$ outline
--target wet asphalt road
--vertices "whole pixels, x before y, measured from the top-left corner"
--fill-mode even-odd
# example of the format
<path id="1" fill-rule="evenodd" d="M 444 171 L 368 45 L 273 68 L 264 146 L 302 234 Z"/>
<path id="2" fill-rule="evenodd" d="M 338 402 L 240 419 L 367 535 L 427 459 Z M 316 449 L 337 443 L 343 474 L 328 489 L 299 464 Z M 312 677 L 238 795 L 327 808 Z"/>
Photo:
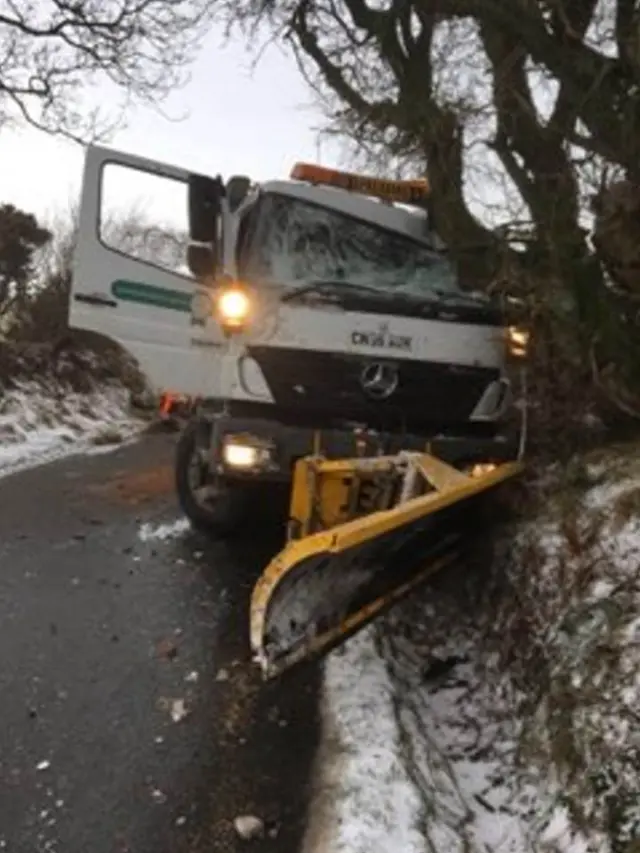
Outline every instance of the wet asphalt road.
<path id="1" fill-rule="evenodd" d="M 276 531 L 252 531 L 246 542 L 230 547 L 189 532 L 174 540 L 141 542 L 139 524 L 170 522 L 179 517 L 172 488 L 171 460 L 174 436 L 153 435 L 110 454 L 69 459 L 0 480 L 0 849 L 15 853 L 197 853 L 244 850 L 298 853 L 310 790 L 311 765 L 318 736 L 317 704 L 319 670 L 311 667 L 290 675 L 285 682 L 264 685 L 248 659 L 247 616 L 250 590 L 260 570 L 280 544 Z M 248 812 L 266 820 L 267 837 L 249 844 L 236 838 L 232 818 Z M 183 699 L 188 716 L 174 723 L 170 712 Z"/>

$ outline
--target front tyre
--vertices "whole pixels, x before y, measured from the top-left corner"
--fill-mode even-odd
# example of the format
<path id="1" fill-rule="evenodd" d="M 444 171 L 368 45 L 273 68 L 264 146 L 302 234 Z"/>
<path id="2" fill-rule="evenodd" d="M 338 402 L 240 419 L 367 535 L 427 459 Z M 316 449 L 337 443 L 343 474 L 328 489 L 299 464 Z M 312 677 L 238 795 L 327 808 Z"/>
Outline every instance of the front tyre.
<path id="1" fill-rule="evenodd" d="M 178 440 L 175 458 L 175 484 L 179 505 L 195 529 L 214 535 L 219 538 L 229 538 L 239 533 L 248 516 L 249 506 L 249 491 L 247 487 L 225 482 L 212 477 L 207 459 L 209 453 L 211 426 L 207 421 L 199 418 L 188 421 Z"/>

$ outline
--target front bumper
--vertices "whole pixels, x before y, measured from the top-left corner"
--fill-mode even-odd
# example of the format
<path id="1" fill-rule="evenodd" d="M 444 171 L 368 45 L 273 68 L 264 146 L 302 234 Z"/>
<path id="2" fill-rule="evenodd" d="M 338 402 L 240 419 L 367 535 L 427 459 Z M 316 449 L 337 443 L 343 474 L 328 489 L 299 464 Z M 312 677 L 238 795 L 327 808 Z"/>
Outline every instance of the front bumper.
<path id="1" fill-rule="evenodd" d="M 219 476 L 227 479 L 286 483 L 290 481 L 296 461 L 317 452 L 330 459 L 398 453 L 402 450 L 430 452 L 449 464 L 457 465 L 469 462 L 488 462 L 497 463 L 515 459 L 518 451 L 518 436 L 505 433 L 492 433 L 488 428 L 473 435 L 449 435 L 421 436 L 406 434 L 397 434 L 384 438 L 383 444 L 380 437 L 363 435 L 350 430 L 322 430 L 317 442 L 318 432 L 309 428 L 285 425 L 276 421 L 264 419 L 228 417 L 215 419 L 212 451 L 214 468 Z M 248 447 L 254 448 L 256 453 L 242 450 Z"/>

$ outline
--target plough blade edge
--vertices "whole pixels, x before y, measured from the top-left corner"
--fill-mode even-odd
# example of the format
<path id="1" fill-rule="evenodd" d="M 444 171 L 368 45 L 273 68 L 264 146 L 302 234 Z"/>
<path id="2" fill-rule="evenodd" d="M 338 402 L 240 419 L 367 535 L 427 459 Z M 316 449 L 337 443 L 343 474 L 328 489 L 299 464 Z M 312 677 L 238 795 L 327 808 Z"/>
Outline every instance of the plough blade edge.
<path id="1" fill-rule="evenodd" d="M 398 457 L 331 461 L 309 458 L 297 462 L 291 501 L 291 530 L 289 542 L 272 560 L 254 587 L 251 604 L 250 636 L 253 653 L 266 678 L 277 676 L 300 661 L 327 653 L 434 574 L 457 559 L 463 547 L 473 499 L 520 473 L 521 463 L 513 462 L 462 472 L 427 454 L 402 454 Z"/>

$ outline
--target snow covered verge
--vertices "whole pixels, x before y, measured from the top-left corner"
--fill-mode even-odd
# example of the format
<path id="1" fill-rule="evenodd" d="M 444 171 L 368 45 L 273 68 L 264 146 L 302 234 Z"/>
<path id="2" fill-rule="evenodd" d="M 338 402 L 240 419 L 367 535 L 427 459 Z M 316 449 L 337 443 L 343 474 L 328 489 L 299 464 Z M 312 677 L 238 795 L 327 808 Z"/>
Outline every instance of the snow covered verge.
<path id="1" fill-rule="evenodd" d="M 391 849 L 407 853 L 523 853 L 530 851 L 566 853 L 633 853 L 640 846 L 640 448 L 636 444 L 588 459 L 539 487 L 536 515 L 502 530 L 490 566 L 458 566 L 327 658 L 323 699 L 324 741 L 318 758 L 317 789 L 304 853 L 386 853 Z"/>
<path id="2" fill-rule="evenodd" d="M 146 408 L 132 405 L 140 397 L 142 386 L 130 367 L 108 354 L 100 356 L 88 351 L 73 351 L 55 355 L 49 347 L 10 348 L 0 342 L 0 477 L 77 452 L 105 452 L 136 436 L 149 422 Z"/>

